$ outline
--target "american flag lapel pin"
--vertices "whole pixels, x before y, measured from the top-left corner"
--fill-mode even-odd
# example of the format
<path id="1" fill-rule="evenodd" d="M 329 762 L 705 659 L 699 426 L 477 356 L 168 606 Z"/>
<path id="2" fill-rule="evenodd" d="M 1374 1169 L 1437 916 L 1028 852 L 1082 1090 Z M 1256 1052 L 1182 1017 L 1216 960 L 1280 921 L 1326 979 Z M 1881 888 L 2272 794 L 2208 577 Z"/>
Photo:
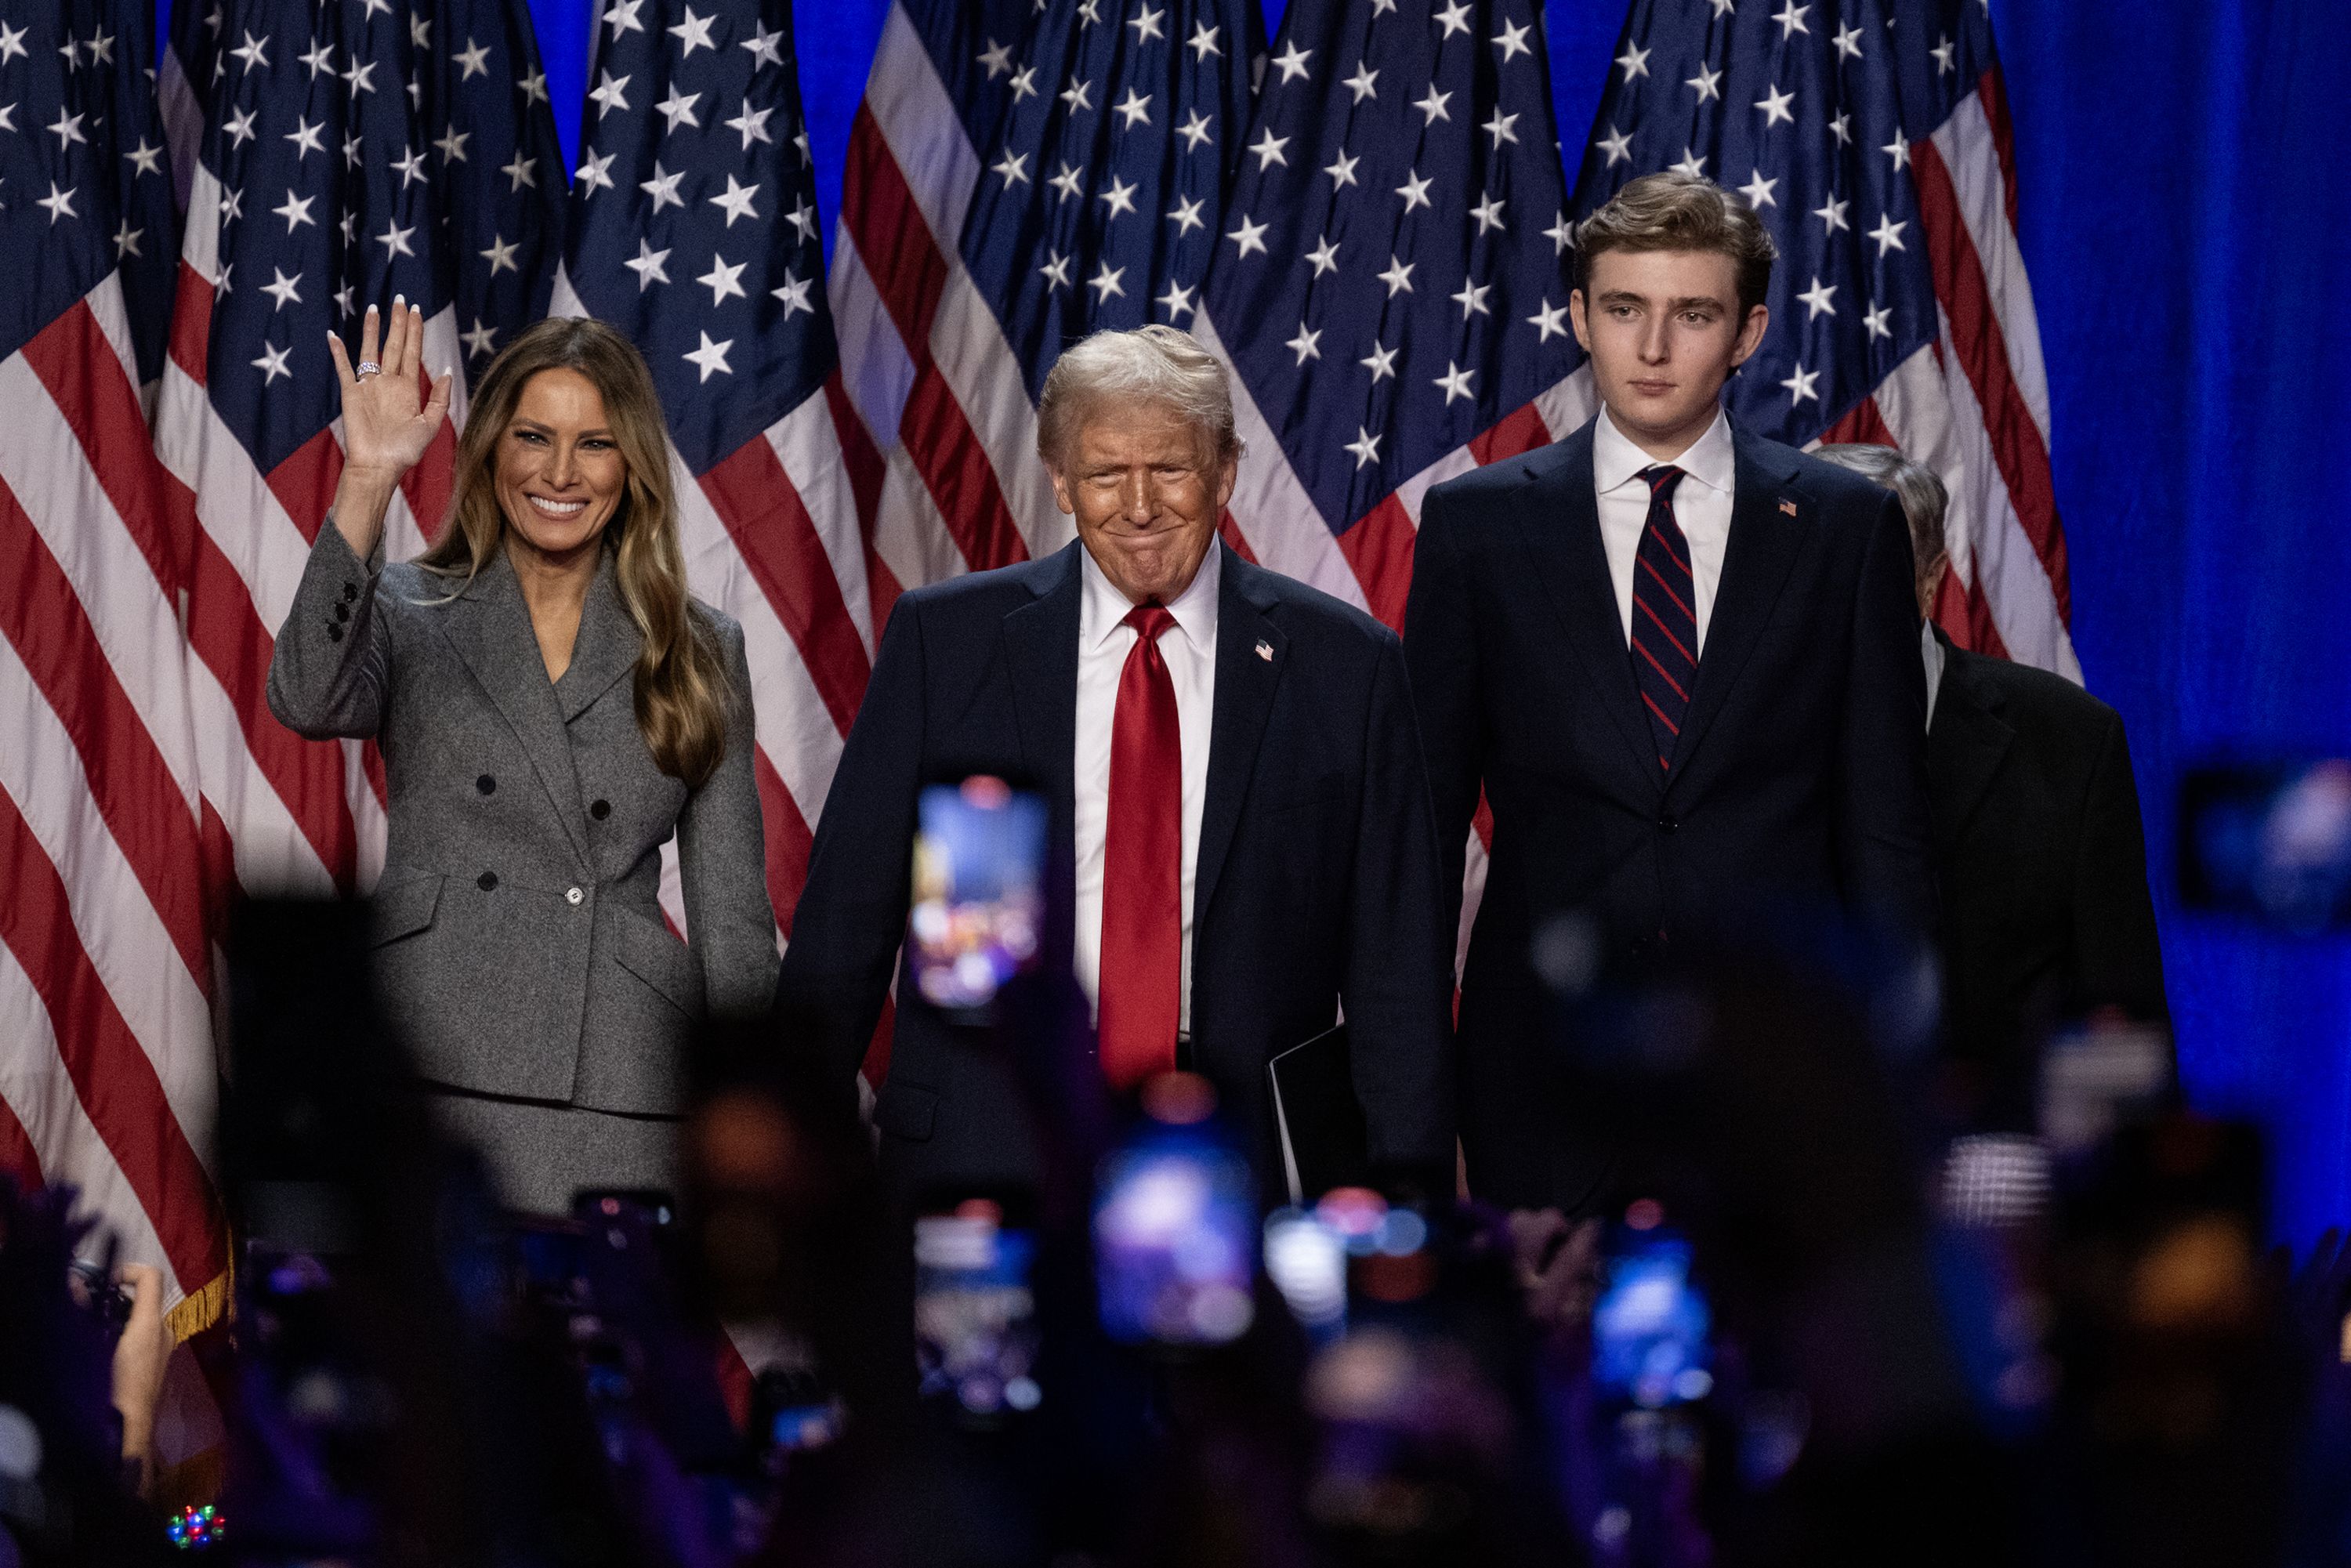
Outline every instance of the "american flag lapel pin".
<path id="1" fill-rule="evenodd" d="M 1793 499 L 1782 499 L 1779 508 L 1781 512 L 1791 517 L 1796 517 L 1798 510 L 1797 505 Z"/>
<path id="2" fill-rule="evenodd" d="M 1269 641 L 1259 640 L 1255 644 L 1255 652 L 1259 658 L 1270 663 L 1274 655 L 1274 651 Z"/>

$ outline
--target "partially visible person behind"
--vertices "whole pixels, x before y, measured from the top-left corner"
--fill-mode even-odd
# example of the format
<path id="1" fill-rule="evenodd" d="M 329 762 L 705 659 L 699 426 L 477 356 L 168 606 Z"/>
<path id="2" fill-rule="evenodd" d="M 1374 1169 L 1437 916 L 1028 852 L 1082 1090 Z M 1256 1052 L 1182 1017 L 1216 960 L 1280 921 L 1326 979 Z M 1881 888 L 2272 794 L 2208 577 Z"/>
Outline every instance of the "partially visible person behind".
<path id="1" fill-rule="evenodd" d="M 509 1205 L 559 1214 L 580 1186 L 671 1186 L 687 1040 L 695 1019 L 763 1011 L 778 965 L 753 767 L 751 689 L 740 626 L 687 593 L 663 418 L 648 367 L 623 335 L 592 319 L 548 319 L 520 333 L 482 375 L 458 446 L 451 514 L 434 546 L 413 563 L 374 564 L 391 495 L 441 427 L 451 389 L 446 374 L 419 398 L 420 313 L 396 298 L 388 323 L 368 309 L 356 368 L 330 339 L 342 399 L 345 460 L 332 507 L 276 643 L 267 693 L 277 719 L 308 738 L 368 737 L 381 742 L 389 789 L 386 864 L 374 894 L 377 990 L 445 1125 L 485 1153 Z M 688 939 L 667 929 L 659 901 L 662 843 L 675 833 Z"/>
<path id="2" fill-rule="evenodd" d="M 1928 684 L 1928 778 L 1941 915 L 1948 1083 L 1961 1122 L 1972 1127 L 2012 1131 L 2032 1127 L 2041 1047 L 2052 1029 L 2099 1009 L 2116 1009 L 2138 1023 L 2168 1023 L 2158 937 L 2147 876 L 2141 820 L 2124 725 L 2116 710 L 2061 676 L 1956 647 L 1932 619 L 1949 562 L 1945 541 L 1946 487 L 1932 471 L 1880 444 L 1823 445 L 1815 455 L 1890 488 L 1901 502 L 1911 533 Z"/>

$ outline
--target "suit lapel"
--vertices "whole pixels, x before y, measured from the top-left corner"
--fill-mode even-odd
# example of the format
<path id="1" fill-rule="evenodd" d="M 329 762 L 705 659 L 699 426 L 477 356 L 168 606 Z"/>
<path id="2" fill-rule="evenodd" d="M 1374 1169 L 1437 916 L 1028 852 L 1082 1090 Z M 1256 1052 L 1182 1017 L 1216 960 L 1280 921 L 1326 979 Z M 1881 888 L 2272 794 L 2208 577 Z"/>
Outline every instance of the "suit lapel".
<path id="1" fill-rule="evenodd" d="M 579 787 L 562 714 L 509 563 L 497 552 L 450 607 L 444 625 L 446 637 L 515 734 L 533 765 L 564 829 L 584 862 L 588 857 Z"/>
<path id="2" fill-rule="evenodd" d="M 1642 706 L 1599 526 L 1593 452 L 1593 425 L 1588 423 L 1556 447 L 1557 458 L 1547 469 L 1538 470 L 1518 516 L 1521 535 L 1569 643 L 1583 665 L 1589 687 L 1626 745 L 1625 758 L 1644 796 L 1653 796 L 1658 787 L 1655 744 Z"/>
<path id="3" fill-rule="evenodd" d="M 554 688 L 564 721 L 573 719 L 634 667 L 643 640 L 621 599 L 613 579 L 613 561 L 608 553 L 601 562 L 584 604 L 570 664 Z"/>
<path id="4" fill-rule="evenodd" d="M 1724 559 L 1690 704 L 1675 751 L 1673 776 L 1679 779 L 1720 709 L 1760 638 L 1802 546 L 1808 523 L 1802 511 L 1808 502 L 1785 489 L 1793 470 L 1771 457 L 1750 438 L 1735 434 L 1736 459 L 1733 512 Z"/>
<path id="5" fill-rule="evenodd" d="M 1260 745 L 1277 689 L 1288 663 L 1288 638 L 1268 612 L 1277 601 L 1258 570 L 1228 551 L 1222 560 L 1218 596 L 1216 670 L 1210 746 L 1199 841 L 1196 851 L 1194 915 L 1196 925 L 1208 909 L 1255 771 Z"/>
<path id="6" fill-rule="evenodd" d="M 1957 841 L 1987 793 L 2016 734 L 1999 712 L 2005 703 L 1995 687 L 1975 678 L 1972 655 L 1949 646 L 1928 737 L 1928 772 L 1933 784 L 1934 829 L 1938 848 L 1947 848 Z"/>
<path id="7" fill-rule="evenodd" d="M 1033 783 L 1047 792 L 1060 833 L 1067 833 L 1073 808 L 1075 712 L 1081 587 L 1076 551 L 1083 547 L 1072 542 L 1044 565 L 1050 575 L 1040 596 L 1006 616 L 1002 623 L 1006 661 L 1011 676 L 1020 751 Z"/>

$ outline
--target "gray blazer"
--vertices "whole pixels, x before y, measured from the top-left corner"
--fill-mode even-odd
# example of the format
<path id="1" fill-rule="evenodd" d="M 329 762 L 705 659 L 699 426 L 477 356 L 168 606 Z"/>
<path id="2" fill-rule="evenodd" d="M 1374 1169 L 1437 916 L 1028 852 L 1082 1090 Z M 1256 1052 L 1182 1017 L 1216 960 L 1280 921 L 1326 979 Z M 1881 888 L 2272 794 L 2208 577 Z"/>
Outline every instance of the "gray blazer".
<path id="1" fill-rule="evenodd" d="M 447 581 L 406 563 L 370 572 L 331 523 L 321 527 L 272 659 L 267 696 L 277 718 L 307 738 L 378 738 L 389 784 L 389 846 L 373 907 L 379 993 L 423 1078 L 460 1089 L 622 1113 L 669 1113 L 682 1109 L 684 1048 L 694 1020 L 709 1014 L 750 1016 L 768 1007 L 778 963 L 752 758 L 753 723 L 743 632 L 732 618 L 696 603 L 716 628 L 732 692 L 725 760 L 698 790 L 657 770 L 637 727 L 631 675 L 642 642 L 615 590 L 609 554 L 597 570 L 564 677 L 550 684 L 514 572 L 502 552 L 454 599 Z M 657 900 L 661 845 L 675 831 L 691 946 L 666 929 Z"/>

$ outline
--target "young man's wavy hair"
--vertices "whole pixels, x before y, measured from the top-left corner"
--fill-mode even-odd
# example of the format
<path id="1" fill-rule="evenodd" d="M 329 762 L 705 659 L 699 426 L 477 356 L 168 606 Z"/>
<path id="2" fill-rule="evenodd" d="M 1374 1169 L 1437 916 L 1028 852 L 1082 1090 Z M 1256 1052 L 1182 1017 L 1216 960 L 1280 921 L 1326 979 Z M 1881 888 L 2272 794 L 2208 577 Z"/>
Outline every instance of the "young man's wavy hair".
<path id="1" fill-rule="evenodd" d="M 458 446 L 449 525 L 417 564 L 455 582 L 452 591 L 462 591 L 503 547 L 507 521 L 497 502 L 495 477 L 497 450 L 529 379 L 545 370 L 568 369 L 581 374 L 597 389 L 626 470 L 626 491 L 601 538 L 613 560 L 614 588 L 643 640 L 633 675 L 634 712 L 646 745 L 660 770 L 696 788 L 716 768 L 726 747 L 727 682 L 711 623 L 689 601 L 669 465 L 665 424 L 649 368 L 630 340 L 611 327 L 590 319 L 546 319 L 525 330 L 495 359 L 475 391 Z"/>
<path id="2" fill-rule="evenodd" d="M 1740 317 L 1766 301 L 1777 248 L 1748 203 L 1702 176 L 1668 170 L 1633 180 L 1575 228 L 1573 244 L 1573 286 L 1588 294 L 1592 265 L 1598 256 L 1611 250 L 1710 252 L 1729 256 L 1736 266 Z"/>

